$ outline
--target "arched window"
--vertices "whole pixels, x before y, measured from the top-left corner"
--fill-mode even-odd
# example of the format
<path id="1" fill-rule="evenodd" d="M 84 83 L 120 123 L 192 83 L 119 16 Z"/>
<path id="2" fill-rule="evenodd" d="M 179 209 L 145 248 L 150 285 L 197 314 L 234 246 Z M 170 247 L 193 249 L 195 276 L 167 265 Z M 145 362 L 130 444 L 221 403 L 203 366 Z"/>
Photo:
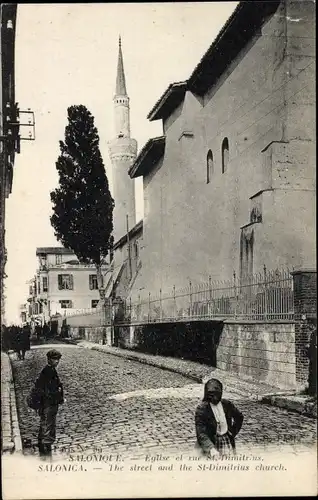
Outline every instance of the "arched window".
<path id="1" fill-rule="evenodd" d="M 213 154 L 211 150 L 209 150 L 207 156 L 207 183 L 210 183 L 212 176 L 214 172 L 214 167 Z"/>
<path id="2" fill-rule="evenodd" d="M 229 143 L 228 138 L 224 138 L 223 142 L 222 143 L 222 173 L 224 173 L 226 172 L 229 160 Z"/>

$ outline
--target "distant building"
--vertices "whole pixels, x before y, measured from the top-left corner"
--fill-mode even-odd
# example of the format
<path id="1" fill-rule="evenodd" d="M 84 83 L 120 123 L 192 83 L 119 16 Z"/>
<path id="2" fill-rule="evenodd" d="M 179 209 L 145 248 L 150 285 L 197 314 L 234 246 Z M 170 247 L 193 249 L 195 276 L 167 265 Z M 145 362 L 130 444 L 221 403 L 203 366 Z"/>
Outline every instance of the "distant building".
<path id="1" fill-rule="evenodd" d="M 243 276 L 262 271 L 264 265 L 270 269 L 284 266 L 315 268 L 315 158 L 316 142 L 315 119 L 315 2 L 307 1 L 241 2 L 186 81 L 171 84 L 148 114 L 149 121 L 162 120 L 163 136 L 148 140 L 129 171 L 132 179 L 143 176 L 144 204 L 142 268 L 133 286 L 134 297 L 143 289 L 145 294 L 181 288 L 192 282 L 207 282 L 210 275 L 213 280 L 232 279 L 234 273 Z"/>
<path id="2" fill-rule="evenodd" d="M 28 302 L 29 304 L 29 314 L 33 322 L 42 324 L 51 320 L 54 316 L 58 315 L 65 316 L 79 312 L 96 308 L 99 301 L 99 293 L 97 280 L 96 267 L 92 264 L 84 264 L 80 263 L 75 255 L 71 250 L 61 247 L 41 247 L 36 250 L 39 263 L 36 275 L 30 283 Z M 104 267 L 103 271 L 105 274 L 106 270 Z"/>
<path id="3" fill-rule="evenodd" d="M 28 313 L 29 312 L 27 303 L 25 303 L 20 305 L 20 315 L 21 323 L 24 324 L 31 320 L 30 319 Z"/>

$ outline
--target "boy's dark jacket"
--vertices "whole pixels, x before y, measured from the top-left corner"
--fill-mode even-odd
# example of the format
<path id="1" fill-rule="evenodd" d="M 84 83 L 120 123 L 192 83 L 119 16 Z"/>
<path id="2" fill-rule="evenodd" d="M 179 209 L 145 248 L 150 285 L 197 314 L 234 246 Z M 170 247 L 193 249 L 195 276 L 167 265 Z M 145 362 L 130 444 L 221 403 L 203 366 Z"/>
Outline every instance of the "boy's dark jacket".
<path id="1" fill-rule="evenodd" d="M 35 389 L 39 396 L 41 401 L 40 406 L 54 406 L 63 403 L 64 398 L 63 393 L 63 387 L 55 367 L 50 365 L 46 365 L 41 372 L 35 384 Z"/>
<path id="2" fill-rule="evenodd" d="M 196 410 L 195 419 L 197 441 L 204 453 L 209 453 L 210 449 L 216 444 L 217 424 L 209 402 L 206 399 L 206 394 L 203 400 L 198 406 Z M 228 427 L 228 432 L 233 449 L 235 449 L 235 437 L 241 429 L 243 421 L 243 415 L 235 406 L 235 405 L 226 399 L 221 399 Z"/>

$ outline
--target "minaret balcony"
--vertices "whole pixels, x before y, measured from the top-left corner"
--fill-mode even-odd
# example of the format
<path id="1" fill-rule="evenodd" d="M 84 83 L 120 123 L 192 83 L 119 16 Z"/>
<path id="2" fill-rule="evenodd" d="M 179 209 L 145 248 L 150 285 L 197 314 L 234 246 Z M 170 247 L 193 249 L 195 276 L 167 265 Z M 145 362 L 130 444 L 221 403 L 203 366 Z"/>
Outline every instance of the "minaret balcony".
<path id="1" fill-rule="evenodd" d="M 127 137 L 119 137 L 117 138 L 112 140 L 109 144 L 110 158 L 116 158 L 114 157 L 119 156 L 126 155 L 135 158 L 137 153 L 137 142 L 135 139 Z"/>
<path id="2" fill-rule="evenodd" d="M 128 96 L 116 95 L 114 97 L 114 102 L 115 106 L 124 106 L 129 107 L 129 98 Z"/>

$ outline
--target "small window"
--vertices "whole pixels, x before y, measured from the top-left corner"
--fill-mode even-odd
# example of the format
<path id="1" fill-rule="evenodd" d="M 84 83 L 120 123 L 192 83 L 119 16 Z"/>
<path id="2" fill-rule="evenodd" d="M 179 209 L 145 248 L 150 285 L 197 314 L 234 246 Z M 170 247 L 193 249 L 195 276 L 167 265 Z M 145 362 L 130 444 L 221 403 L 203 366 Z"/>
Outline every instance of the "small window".
<path id="1" fill-rule="evenodd" d="M 47 292 L 48 290 L 48 279 L 47 277 L 43 277 L 42 280 L 42 282 L 43 292 Z"/>
<path id="2" fill-rule="evenodd" d="M 89 289 L 92 290 L 98 290 L 98 288 L 97 275 L 93 274 L 95 275 L 89 275 Z"/>
<path id="3" fill-rule="evenodd" d="M 62 255 L 60 254 L 56 254 L 55 259 L 56 257 L 56 264 L 58 265 L 62 263 Z"/>
<path id="4" fill-rule="evenodd" d="M 61 290 L 73 290 L 73 275 L 69 274 L 59 274 L 58 277 L 58 289 Z"/>
<path id="5" fill-rule="evenodd" d="M 222 145 L 222 173 L 224 173 L 226 172 L 229 160 L 229 145 L 228 138 L 224 138 Z"/>
<path id="6" fill-rule="evenodd" d="M 96 308 L 99 302 L 99 300 L 97 299 L 95 299 L 91 301 L 91 308 Z"/>
<path id="7" fill-rule="evenodd" d="M 207 156 L 207 184 L 210 183 L 212 177 L 214 172 L 214 167 L 213 154 L 211 150 L 209 150 Z"/>
<path id="8" fill-rule="evenodd" d="M 72 308 L 73 306 L 72 301 L 70 300 L 60 300 L 59 302 L 61 309 L 63 309 Z"/>

